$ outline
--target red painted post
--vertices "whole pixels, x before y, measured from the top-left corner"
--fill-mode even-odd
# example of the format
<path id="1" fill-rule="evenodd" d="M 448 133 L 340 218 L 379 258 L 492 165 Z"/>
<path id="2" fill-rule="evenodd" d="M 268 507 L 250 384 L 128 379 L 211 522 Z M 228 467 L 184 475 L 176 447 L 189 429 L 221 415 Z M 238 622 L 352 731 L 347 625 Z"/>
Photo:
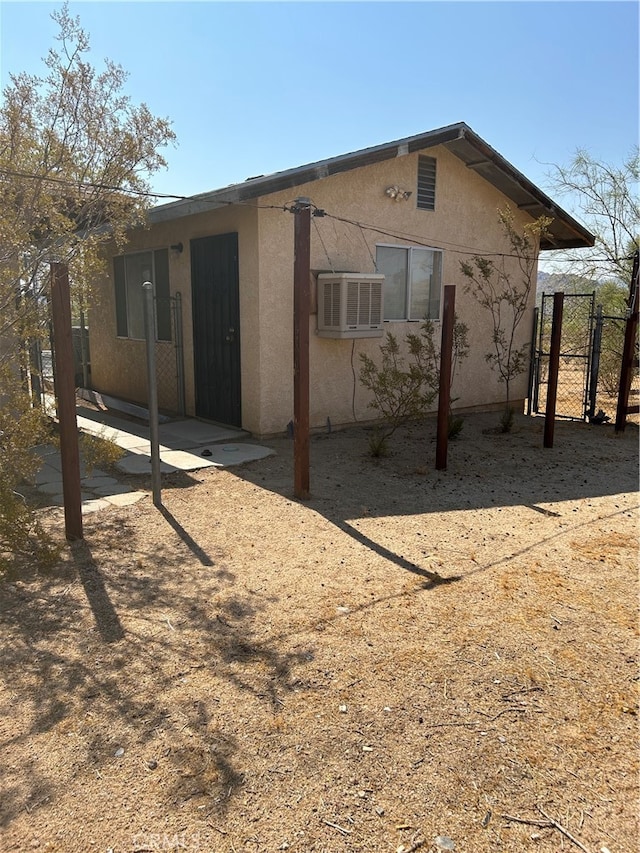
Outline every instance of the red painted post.
<path id="1" fill-rule="evenodd" d="M 310 305 L 310 233 L 311 211 L 309 199 L 297 199 L 294 213 L 294 403 L 294 497 L 304 500 L 310 497 L 309 452 L 309 329 Z"/>
<path id="2" fill-rule="evenodd" d="M 441 342 L 438 416 L 437 423 L 436 470 L 444 470 L 447 466 L 448 439 L 449 425 L 451 377 L 454 328 L 455 316 L 455 286 L 447 284 L 444 288 L 444 297 Z"/>
<path id="3" fill-rule="evenodd" d="M 639 259 L 640 253 L 636 250 L 634 258 L 629 300 L 629 315 L 626 322 L 618 397 L 615 426 L 615 432 L 623 432 L 626 425 L 626 417 L 629 411 L 629 399 L 632 380 L 635 367 L 636 343 L 638 330 L 639 308 L 639 291 L 640 287 L 639 274 Z"/>
<path id="4" fill-rule="evenodd" d="M 82 540 L 83 534 L 79 445 L 76 413 L 75 374 L 73 355 L 72 326 L 68 269 L 65 263 L 51 262 L 51 303 L 53 330 L 54 334 L 55 388 L 59 426 L 66 538 L 70 541 Z"/>
<path id="5" fill-rule="evenodd" d="M 555 292 L 554 297 L 549 362 L 549 370 L 545 416 L 544 437 L 544 448 L 553 448 L 556 406 L 562 326 L 564 292 Z"/>

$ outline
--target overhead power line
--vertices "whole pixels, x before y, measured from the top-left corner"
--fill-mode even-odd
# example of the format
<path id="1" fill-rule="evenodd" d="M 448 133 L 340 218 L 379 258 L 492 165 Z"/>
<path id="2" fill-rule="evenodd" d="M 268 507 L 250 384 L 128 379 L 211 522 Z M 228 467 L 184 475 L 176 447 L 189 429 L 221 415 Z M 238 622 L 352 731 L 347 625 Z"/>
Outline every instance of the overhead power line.
<path id="1" fill-rule="evenodd" d="M 97 189 L 152 198 L 166 198 L 178 200 L 187 200 L 191 197 L 180 195 L 166 194 L 130 188 L 125 188 L 96 182 L 86 181 L 75 182 L 67 178 L 61 178 L 49 175 L 40 175 L 33 173 L 29 173 L 16 170 L 0 169 L 0 176 L 14 177 L 51 183 L 68 186 L 78 189 Z"/>
<path id="2" fill-rule="evenodd" d="M 217 198 L 209 200 L 199 195 L 188 196 L 127 188 L 92 181 L 75 182 L 70 179 L 0 168 L 0 176 L 14 177 L 64 185 L 78 189 L 95 189 L 155 199 L 169 199 L 177 201 L 197 201 L 201 203 L 211 203 L 212 207 L 222 205 L 238 205 L 262 209 L 291 211 L 291 203 L 282 205 L 263 205 L 253 201 L 229 200 Z M 395 239 L 400 239 L 425 248 L 437 249 L 471 257 L 480 257 L 512 258 L 520 256 L 510 253 L 488 252 L 481 249 L 475 249 L 469 246 L 440 239 L 427 242 L 423 236 L 397 230 L 388 230 L 375 225 L 339 216 L 319 209 L 316 205 L 312 203 L 313 208 L 327 218 L 358 228 L 361 234 L 365 230 Z M 565 257 L 549 259 L 553 263 L 574 263 L 578 260 L 583 263 L 621 262 L 630 258 L 581 257 L 577 259 Z"/>

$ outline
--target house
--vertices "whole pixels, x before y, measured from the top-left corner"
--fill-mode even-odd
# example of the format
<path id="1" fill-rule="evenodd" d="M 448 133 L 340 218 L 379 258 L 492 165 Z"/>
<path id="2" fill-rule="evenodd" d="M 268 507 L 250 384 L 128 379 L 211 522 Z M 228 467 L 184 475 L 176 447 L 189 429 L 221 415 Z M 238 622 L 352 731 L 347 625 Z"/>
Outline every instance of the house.
<path id="1" fill-rule="evenodd" d="M 496 212 L 510 205 L 518 226 L 547 214 L 554 220 L 539 250 L 592 246 L 594 237 L 467 126 L 459 124 L 240 183 L 151 209 L 148 228 L 131 231 L 126 253 L 109 258 L 109 276 L 97 285 L 98 304 L 90 321 L 93 388 L 140 404 L 146 401 L 146 374 L 141 282 L 153 279 L 156 296 L 157 361 L 171 365 L 177 347 L 183 350 L 183 383 L 176 393 L 175 379 L 160 380 L 160 408 L 179 411 L 176 395 L 183 396 L 187 415 L 241 427 L 259 437 L 283 432 L 293 415 L 293 303 L 294 217 L 289 209 L 296 198 L 307 197 L 324 215 L 311 219 L 312 313 L 310 317 L 310 427 L 372 419 L 367 393 L 357 379 L 362 351 L 376 358 L 384 330 L 393 331 L 400 340 L 426 317 L 441 320 L 443 285 L 456 284 L 456 313 L 469 327 L 470 354 L 453 390 L 460 409 L 488 408 L 504 402 L 504 388 L 483 358 L 492 340 L 489 316 L 464 289 L 459 261 L 473 254 L 508 253 L 509 249 Z M 353 292 L 366 299 L 366 314 L 348 322 L 333 312 L 347 296 L 349 284 L 343 272 L 360 274 Z M 535 286 L 531 295 L 531 314 L 520 327 L 521 342 L 530 340 Z M 512 387 L 512 400 L 526 397 L 526 375 Z M 179 293 L 181 320 L 171 309 Z M 327 309 L 326 299 L 338 301 Z"/>

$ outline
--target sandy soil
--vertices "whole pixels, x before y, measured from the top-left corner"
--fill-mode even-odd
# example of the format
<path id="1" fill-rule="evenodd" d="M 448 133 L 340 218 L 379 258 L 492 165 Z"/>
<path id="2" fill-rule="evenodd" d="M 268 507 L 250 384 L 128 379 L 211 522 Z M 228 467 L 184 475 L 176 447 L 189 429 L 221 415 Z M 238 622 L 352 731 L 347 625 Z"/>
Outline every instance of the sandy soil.
<path id="1" fill-rule="evenodd" d="M 391 440 L 391 456 L 376 462 L 368 457 L 366 428 L 315 436 L 311 446 L 311 500 L 293 500 L 292 443 L 283 438 L 269 443 L 278 455 L 236 469 L 165 478 L 161 512 L 147 498 L 132 508 L 104 510 L 86 518 L 86 541 L 66 547 L 53 571 L 17 564 L 0 582 L 2 665 L 0 681 L 0 850 L 97 851 L 399 851 L 454 849 L 460 853 L 579 850 L 633 853 L 638 849 L 638 427 L 616 437 L 612 427 L 558 422 L 553 450 L 542 448 L 543 420 L 519 417 L 512 435 L 493 433 L 496 414 L 471 415 L 450 451 L 447 471 L 434 471 L 435 423 L 405 429 Z M 61 510 L 43 510 L 49 529 L 62 538 Z"/>

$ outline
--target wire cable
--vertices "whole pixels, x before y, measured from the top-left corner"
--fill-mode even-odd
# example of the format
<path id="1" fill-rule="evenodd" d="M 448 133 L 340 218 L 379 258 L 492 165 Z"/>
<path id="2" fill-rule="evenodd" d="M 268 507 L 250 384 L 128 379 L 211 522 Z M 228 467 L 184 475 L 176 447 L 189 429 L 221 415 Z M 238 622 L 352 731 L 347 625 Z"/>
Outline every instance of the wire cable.
<path id="1" fill-rule="evenodd" d="M 260 209 L 293 212 L 293 202 L 282 205 L 261 204 L 248 200 L 231 200 L 216 198 L 208 199 L 199 194 L 189 196 L 126 188 L 98 182 L 75 182 L 69 179 L 35 174 L 18 170 L 0 168 L 0 176 L 14 177 L 68 186 L 77 189 L 94 189 L 154 199 L 168 199 L 176 201 L 193 201 L 214 206 L 226 205 L 230 206 L 239 205 Z M 469 246 L 440 239 L 426 243 L 423 236 L 397 230 L 387 230 L 371 224 L 350 219 L 322 211 L 322 215 L 341 223 L 357 227 L 363 238 L 365 230 L 395 239 L 405 240 L 417 246 L 451 252 L 472 257 L 518 258 L 517 254 L 482 251 Z M 621 258 L 581 257 L 576 259 L 584 263 L 600 263 L 604 261 L 618 263 L 630 259 L 626 256 Z M 576 263 L 575 258 L 566 257 L 549 259 L 552 263 Z M 375 259 L 365 238 L 365 242 L 375 268 Z M 321 210 L 311 201 L 311 206 L 317 213 Z M 554 251 L 569 251 L 559 249 Z M 527 260 L 537 260 L 532 257 Z"/>

